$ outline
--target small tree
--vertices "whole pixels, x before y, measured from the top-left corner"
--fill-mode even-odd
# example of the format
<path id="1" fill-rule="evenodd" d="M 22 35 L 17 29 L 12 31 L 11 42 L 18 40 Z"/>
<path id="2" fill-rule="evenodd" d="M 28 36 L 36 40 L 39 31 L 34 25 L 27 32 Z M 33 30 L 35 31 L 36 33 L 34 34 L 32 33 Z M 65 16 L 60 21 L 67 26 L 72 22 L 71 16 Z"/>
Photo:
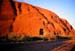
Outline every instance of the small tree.
<path id="1" fill-rule="evenodd" d="M 18 34 L 11 32 L 12 33 L 8 33 L 8 39 L 12 41 L 22 41 L 24 39 L 25 35 L 23 34 Z"/>

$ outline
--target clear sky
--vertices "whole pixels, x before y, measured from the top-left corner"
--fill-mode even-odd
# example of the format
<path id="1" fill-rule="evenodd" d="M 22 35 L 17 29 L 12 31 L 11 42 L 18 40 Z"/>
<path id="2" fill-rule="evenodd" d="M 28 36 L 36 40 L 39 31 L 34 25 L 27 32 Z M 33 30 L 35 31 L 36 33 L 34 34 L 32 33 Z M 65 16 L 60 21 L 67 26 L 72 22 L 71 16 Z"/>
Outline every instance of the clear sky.
<path id="1" fill-rule="evenodd" d="M 68 20 L 68 21 L 75 29 L 75 14 L 74 16 L 75 12 L 75 0 L 17 0 L 17 1 L 30 3 L 30 4 L 44 8 L 52 11 L 58 15 L 59 17 L 64 18 L 67 20 Z"/>

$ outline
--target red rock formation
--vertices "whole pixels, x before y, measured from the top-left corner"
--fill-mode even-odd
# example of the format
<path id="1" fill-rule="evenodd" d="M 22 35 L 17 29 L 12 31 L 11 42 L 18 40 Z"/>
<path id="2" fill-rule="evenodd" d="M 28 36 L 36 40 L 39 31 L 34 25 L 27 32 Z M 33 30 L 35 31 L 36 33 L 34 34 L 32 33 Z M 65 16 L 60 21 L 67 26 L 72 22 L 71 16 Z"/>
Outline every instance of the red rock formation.
<path id="1" fill-rule="evenodd" d="M 40 36 L 41 35 L 45 37 L 56 37 L 56 35 L 65 36 L 69 36 L 73 37 L 74 36 L 75 38 L 75 32 L 73 28 L 66 20 L 61 18 L 51 11 L 45 9 L 35 6 L 25 3 L 21 2 L 17 2 L 10 0 L 11 1 L 7 0 L 2 0 L 5 2 L 2 2 L 0 8 L 1 6 L 0 11 L 0 32 L 1 36 L 5 36 L 7 33 L 12 32 L 19 34 L 25 34 L 27 36 Z"/>

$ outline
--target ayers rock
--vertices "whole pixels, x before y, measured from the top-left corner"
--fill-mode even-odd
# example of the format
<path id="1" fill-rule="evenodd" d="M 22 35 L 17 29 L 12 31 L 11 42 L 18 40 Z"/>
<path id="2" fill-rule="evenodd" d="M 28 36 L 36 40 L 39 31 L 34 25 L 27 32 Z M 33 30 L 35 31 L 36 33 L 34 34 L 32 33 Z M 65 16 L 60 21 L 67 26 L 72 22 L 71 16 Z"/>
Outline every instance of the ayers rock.
<path id="1" fill-rule="evenodd" d="M 58 35 L 61 36 L 75 37 L 75 31 L 71 25 L 69 24 L 67 20 L 61 18 L 57 15 L 51 11 L 45 9 L 35 6 L 32 5 L 27 3 L 13 1 L 11 0 L 4 0 L 0 1 L 0 37 L 5 36 L 9 33 L 12 32 L 17 33 L 17 36 L 19 34 L 23 34 L 27 36 L 39 36 L 50 37 L 54 37 Z"/>

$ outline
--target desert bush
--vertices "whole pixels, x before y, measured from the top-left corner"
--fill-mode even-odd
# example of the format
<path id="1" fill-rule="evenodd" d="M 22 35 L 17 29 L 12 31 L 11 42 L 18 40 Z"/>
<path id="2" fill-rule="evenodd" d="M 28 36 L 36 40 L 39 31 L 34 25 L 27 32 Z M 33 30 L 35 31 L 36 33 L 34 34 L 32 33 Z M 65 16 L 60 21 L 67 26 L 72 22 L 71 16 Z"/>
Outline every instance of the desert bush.
<path id="1" fill-rule="evenodd" d="M 43 38 L 39 37 L 32 37 L 32 41 L 43 40 Z"/>
<path id="2" fill-rule="evenodd" d="M 25 36 L 23 41 L 32 41 L 32 38 L 29 36 Z"/>
<path id="3" fill-rule="evenodd" d="M 6 37 L 0 37 L 0 42 L 4 42 L 7 41 L 8 38 Z"/>
<path id="4" fill-rule="evenodd" d="M 69 37 L 68 37 L 56 36 L 56 39 L 60 39 L 67 40 L 71 40 L 73 38 Z"/>
<path id="5" fill-rule="evenodd" d="M 22 41 L 24 38 L 25 37 L 24 34 L 18 34 L 11 32 L 12 33 L 8 33 L 8 39 L 12 41 Z"/>
<path id="6" fill-rule="evenodd" d="M 50 40 L 55 40 L 55 38 L 50 38 Z"/>
<path id="7" fill-rule="evenodd" d="M 26 36 L 25 39 L 25 41 L 32 41 L 43 40 L 41 37 L 32 37 Z"/>
<path id="8" fill-rule="evenodd" d="M 43 38 L 44 41 L 48 41 L 48 38 Z"/>
<path id="9" fill-rule="evenodd" d="M 47 41 L 48 39 L 47 38 L 39 37 L 32 37 L 26 36 L 24 40 L 25 41 L 41 41 L 39 40 Z"/>
<path id="10" fill-rule="evenodd" d="M 40 40 L 47 41 L 49 39 L 42 37 L 34 37 L 28 36 L 24 34 L 19 34 L 12 32 L 11 32 L 6 35 L 8 36 L 2 37 L 0 39 L 0 41 L 13 42 L 19 42 L 32 41 L 39 41 Z"/>

